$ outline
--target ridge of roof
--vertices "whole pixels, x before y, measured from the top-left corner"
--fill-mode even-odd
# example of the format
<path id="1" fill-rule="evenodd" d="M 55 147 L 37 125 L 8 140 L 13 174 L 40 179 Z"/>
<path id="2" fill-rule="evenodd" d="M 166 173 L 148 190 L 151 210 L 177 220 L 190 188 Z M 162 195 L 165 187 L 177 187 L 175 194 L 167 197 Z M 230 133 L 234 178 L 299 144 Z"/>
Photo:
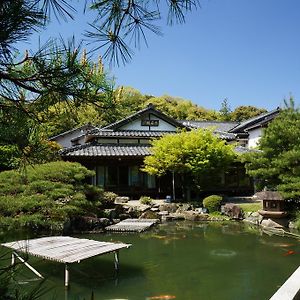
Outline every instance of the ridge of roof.
<path id="1" fill-rule="evenodd" d="M 230 132 L 236 132 L 239 130 L 243 131 L 247 126 L 251 127 L 250 126 L 254 125 L 254 123 L 259 122 L 269 117 L 269 120 L 271 120 L 271 116 L 279 113 L 280 112 L 280 108 L 278 106 L 276 109 L 272 110 L 249 119 L 242 122 L 238 125 L 230 130 Z"/>
<path id="2" fill-rule="evenodd" d="M 92 123 L 87 123 L 78 127 L 76 127 L 67 131 L 61 133 L 57 135 L 50 137 L 49 140 L 52 140 L 58 137 L 60 137 L 70 133 L 74 131 L 79 130 L 83 128 L 88 126 L 93 127 L 92 129 L 98 128 L 96 126 L 91 124 Z"/>

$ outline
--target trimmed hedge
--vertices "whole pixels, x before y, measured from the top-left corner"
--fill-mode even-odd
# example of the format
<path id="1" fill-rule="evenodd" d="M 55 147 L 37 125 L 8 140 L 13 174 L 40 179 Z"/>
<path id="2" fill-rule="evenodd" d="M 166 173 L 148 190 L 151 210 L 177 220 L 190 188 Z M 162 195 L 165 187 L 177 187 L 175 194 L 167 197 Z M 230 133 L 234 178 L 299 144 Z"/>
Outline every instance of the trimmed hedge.
<path id="1" fill-rule="evenodd" d="M 221 206 L 222 198 L 221 196 L 215 195 L 211 195 L 203 199 L 203 204 L 205 208 L 207 208 L 210 213 L 212 212 L 219 211 Z"/>

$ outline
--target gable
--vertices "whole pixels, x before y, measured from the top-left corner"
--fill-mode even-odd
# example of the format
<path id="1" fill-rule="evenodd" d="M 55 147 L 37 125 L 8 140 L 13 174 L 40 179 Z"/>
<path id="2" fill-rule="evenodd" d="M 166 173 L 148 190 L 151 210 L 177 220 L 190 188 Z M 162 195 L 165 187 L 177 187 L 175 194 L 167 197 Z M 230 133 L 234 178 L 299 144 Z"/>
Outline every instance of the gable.
<path id="1" fill-rule="evenodd" d="M 117 129 L 120 130 L 129 130 L 148 131 L 176 131 L 177 127 L 172 124 L 171 124 L 164 119 L 152 113 L 147 113 L 140 115 L 138 118 L 131 121 L 130 121 Z"/>
<path id="2" fill-rule="evenodd" d="M 121 120 L 102 128 L 103 129 L 107 130 L 107 129 L 115 131 L 124 130 L 128 130 L 151 131 L 176 131 L 177 128 L 184 128 L 185 126 L 174 119 L 155 109 L 151 103 L 146 108 L 139 111 L 126 118 Z"/>

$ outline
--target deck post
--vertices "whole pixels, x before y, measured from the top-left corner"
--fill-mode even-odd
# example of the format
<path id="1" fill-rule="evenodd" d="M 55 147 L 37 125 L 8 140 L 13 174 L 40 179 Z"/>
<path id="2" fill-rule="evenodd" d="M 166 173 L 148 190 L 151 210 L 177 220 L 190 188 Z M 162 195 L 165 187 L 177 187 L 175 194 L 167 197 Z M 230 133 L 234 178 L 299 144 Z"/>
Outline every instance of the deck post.
<path id="1" fill-rule="evenodd" d="M 15 264 L 15 256 L 14 252 L 12 252 L 11 259 L 11 265 L 14 266 Z"/>
<path id="2" fill-rule="evenodd" d="M 114 264 L 116 272 L 117 271 L 119 271 L 119 251 L 115 251 L 114 254 L 115 260 Z"/>
<path id="3" fill-rule="evenodd" d="M 35 274 L 39 277 L 43 279 L 44 277 L 33 267 L 28 263 L 20 256 L 15 252 L 13 252 L 14 260 L 17 258 L 18 259 L 29 269 Z"/>
<path id="4" fill-rule="evenodd" d="M 67 262 L 65 265 L 65 288 L 68 288 L 69 286 L 69 268 Z"/>

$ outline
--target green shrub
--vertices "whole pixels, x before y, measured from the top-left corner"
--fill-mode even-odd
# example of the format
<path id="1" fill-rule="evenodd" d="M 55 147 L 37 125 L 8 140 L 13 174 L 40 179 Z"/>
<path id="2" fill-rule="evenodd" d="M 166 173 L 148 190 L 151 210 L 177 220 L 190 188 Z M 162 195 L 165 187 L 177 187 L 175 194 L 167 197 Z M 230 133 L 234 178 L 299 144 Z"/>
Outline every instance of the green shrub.
<path id="1" fill-rule="evenodd" d="M 28 167 L 27 171 L 28 181 L 31 182 L 39 180 L 46 180 L 56 182 L 60 182 L 74 184 L 82 184 L 86 178 L 94 175 L 94 171 L 89 170 L 80 164 L 78 163 L 67 162 L 63 162 L 59 161 L 60 162 L 55 162 L 32 166 L 33 167 Z"/>
<path id="2" fill-rule="evenodd" d="M 294 223 L 296 228 L 298 229 L 296 230 L 300 230 L 300 212 L 296 212 L 295 215 L 294 219 L 293 220 Z"/>
<path id="3" fill-rule="evenodd" d="M 97 186 L 91 185 L 85 185 L 84 187 L 84 191 L 83 191 L 87 199 L 94 201 L 101 200 L 104 196 L 103 190 Z M 117 194 L 112 193 L 115 195 Z"/>
<path id="4" fill-rule="evenodd" d="M 141 204 L 147 205 L 151 205 L 153 203 L 153 199 L 151 197 L 145 196 L 141 196 L 139 200 Z"/>
<path id="5" fill-rule="evenodd" d="M 212 195 L 203 199 L 203 204 L 205 208 L 207 208 L 210 213 L 212 212 L 219 211 L 220 209 L 221 204 L 222 200 L 222 197 L 217 195 Z"/>
<path id="6" fill-rule="evenodd" d="M 101 206 L 107 208 L 113 207 L 114 205 L 114 203 L 116 199 L 117 196 L 118 198 L 118 195 L 112 192 L 103 192 L 103 194 L 100 200 Z"/>
<path id="7" fill-rule="evenodd" d="M 63 162 L 54 162 L 41 165 L 36 165 L 27 168 L 26 175 L 26 181 L 20 173 L 13 171 L 0 172 L 0 225 L 7 226 L 9 223 L 9 228 L 28 227 L 35 230 L 39 228 L 46 229 L 59 229 L 63 228 L 63 224 L 69 221 L 72 217 L 92 212 L 96 214 L 98 208 L 95 204 L 95 200 L 99 199 L 103 193 L 101 189 L 88 185 L 87 178 L 95 173 L 77 163 Z"/>

